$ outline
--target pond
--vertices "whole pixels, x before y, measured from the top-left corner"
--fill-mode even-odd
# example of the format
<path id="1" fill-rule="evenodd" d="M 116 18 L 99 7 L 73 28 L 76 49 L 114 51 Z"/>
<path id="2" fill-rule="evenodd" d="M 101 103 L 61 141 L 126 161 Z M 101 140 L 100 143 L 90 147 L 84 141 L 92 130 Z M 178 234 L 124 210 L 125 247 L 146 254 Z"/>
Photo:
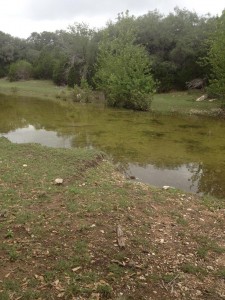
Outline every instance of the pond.
<path id="1" fill-rule="evenodd" d="M 105 152 L 130 176 L 134 176 L 140 181 L 159 187 L 166 185 L 172 186 L 189 192 L 213 195 L 219 197 L 225 197 L 225 121 L 210 118 L 193 116 L 159 116 L 143 112 L 137 112 L 106 108 L 102 105 L 63 104 L 35 99 L 19 98 L 15 99 L 0 95 L 0 136 L 4 136 L 16 143 L 23 143 L 34 142 L 53 147 L 83 147 L 96 148 Z"/>

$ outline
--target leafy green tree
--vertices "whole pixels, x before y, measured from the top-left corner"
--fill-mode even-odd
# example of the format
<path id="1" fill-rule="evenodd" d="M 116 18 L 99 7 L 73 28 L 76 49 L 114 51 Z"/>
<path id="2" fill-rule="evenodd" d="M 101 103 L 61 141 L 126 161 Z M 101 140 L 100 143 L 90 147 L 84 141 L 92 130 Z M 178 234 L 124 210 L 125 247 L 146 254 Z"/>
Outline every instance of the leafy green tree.
<path id="1" fill-rule="evenodd" d="M 53 72 L 52 79 L 53 77 L 53 82 L 58 85 L 62 85 L 67 84 L 67 72 L 66 74 L 67 57 L 65 56 L 61 56 L 63 57 L 60 57 L 56 60 L 54 65 L 53 68 Z"/>
<path id="2" fill-rule="evenodd" d="M 214 27 L 213 18 L 207 17 L 199 17 L 196 13 L 176 7 L 173 12 L 166 16 L 161 15 L 158 11 L 149 12 L 148 14 L 141 16 L 137 19 L 138 35 L 138 43 L 144 46 L 147 50 L 152 60 L 152 71 L 154 78 L 160 82 L 159 91 L 163 92 L 172 89 L 181 89 L 185 88 L 185 82 L 198 77 L 205 77 L 207 70 L 198 64 L 199 58 L 204 56 L 207 52 L 206 41 Z"/>
<path id="3" fill-rule="evenodd" d="M 212 73 L 212 77 L 210 81 L 210 85 L 208 89 L 210 93 L 218 97 L 218 96 L 221 97 L 225 98 L 225 11 L 224 9 L 222 16 L 218 19 L 217 24 L 216 32 L 215 33 L 210 41 L 210 47 L 208 55 L 208 59 L 209 63 L 211 66 Z"/>
<path id="4" fill-rule="evenodd" d="M 51 52 L 46 51 L 48 50 L 43 50 L 40 55 L 37 61 L 36 62 L 34 69 L 34 74 L 37 79 L 52 79 L 53 74 L 53 70 L 55 61 L 54 57 Z"/>
<path id="5" fill-rule="evenodd" d="M 74 85 L 80 86 L 81 82 L 81 75 L 80 66 L 78 65 L 74 65 L 76 66 L 71 66 L 68 72 L 68 77 L 67 82 L 69 87 L 74 87 Z"/>
<path id="6" fill-rule="evenodd" d="M 124 14 L 119 15 L 118 21 L 115 28 L 112 24 L 106 29 L 102 40 L 99 46 L 99 51 L 97 61 L 97 68 L 95 76 L 95 81 L 98 89 L 104 90 L 109 106 L 122 107 L 137 110 L 149 110 L 150 108 L 152 94 L 155 87 L 155 84 L 151 72 L 148 55 L 145 49 L 141 46 L 135 44 L 135 33 L 134 18 L 129 16 L 127 12 L 125 16 Z M 114 33 L 112 34 L 112 29 L 114 29 Z"/>
<path id="7" fill-rule="evenodd" d="M 20 60 L 16 62 L 11 64 L 10 67 L 8 77 L 10 81 L 27 80 L 31 78 L 33 74 L 33 69 L 32 65 L 28 62 L 23 60 Z"/>

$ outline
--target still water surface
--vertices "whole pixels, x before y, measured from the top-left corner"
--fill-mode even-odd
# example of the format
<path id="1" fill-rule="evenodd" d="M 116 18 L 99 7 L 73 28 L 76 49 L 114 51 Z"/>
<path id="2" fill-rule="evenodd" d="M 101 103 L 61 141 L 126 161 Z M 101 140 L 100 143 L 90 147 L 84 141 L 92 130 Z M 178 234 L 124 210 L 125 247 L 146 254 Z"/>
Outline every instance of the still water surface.
<path id="1" fill-rule="evenodd" d="M 143 112 L 136 112 L 110 109 L 103 106 L 85 105 L 69 105 L 65 104 L 61 105 L 54 102 L 31 99 L 16 99 L 0 96 L 0 136 L 4 136 L 16 143 L 25 143 L 32 142 L 54 147 L 63 147 L 68 148 L 83 147 L 96 148 L 105 152 L 129 174 L 133 175 L 143 182 L 158 186 L 169 185 L 187 191 L 204 194 L 210 194 L 219 197 L 225 197 L 225 121 L 193 116 L 186 117 L 176 116 L 158 116 Z"/>

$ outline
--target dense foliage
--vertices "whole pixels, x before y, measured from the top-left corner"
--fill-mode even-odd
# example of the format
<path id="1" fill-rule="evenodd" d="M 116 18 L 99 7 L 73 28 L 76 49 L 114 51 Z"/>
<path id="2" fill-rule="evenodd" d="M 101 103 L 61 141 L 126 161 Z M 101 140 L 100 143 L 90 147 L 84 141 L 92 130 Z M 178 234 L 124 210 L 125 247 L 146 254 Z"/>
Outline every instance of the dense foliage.
<path id="1" fill-rule="evenodd" d="M 28 62 L 24 60 L 20 60 L 16 62 L 11 64 L 9 70 L 8 77 L 10 81 L 27 80 L 28 80 L 32 77 L 33 73 L 33 69 L 32 65 Z"/>
<path id="2" fill-rule="evenodd" d="M 208 87 L 209 92 L 217 97 L 221 97 L 225 98 L 225 12 L 224 10 L 222 16 L 218 19 L 217 23 L 217 27 L 215 32 L 210 41 L 210 47 L 209 51 L 208 60 L 211 66 L 212 70 L 212 74 L 209 89 Z"/>
<path id="3" fill-rule="evenodd" d="M 110 30 L 110 26 L 105 31 L 102 39 L 99 45 L 99 52 L 97 60 L 97 65 L 95 77 L 97 87 L 105 92 L 106 97 L 110 106 L 123 107 L 138 110 L 150 110 L 151 96 L 155 85 L 151 73 L 149 62 L 149 58 L 147 52 L 143 46 L 135 45 L 135 30 L 132 17 L 121 15 L 117 24 L 117 27 L 113 34 Z"/>
<path id="4" fill-rule="evenodd" d="M 158 91 L 162 92 L 174 89 L 185 89 L 186 82 L 196 78 L 209 78 L 212 74 L 211 89 L 215 94 L 225 95 L 223 90 L 224 84 L 224 25 L 224 15 L 220 18 L 211 17 L 210 15 L 200 16 L 185 9 L 175 8 L 173 12 L 165 16 L 156 11 L 152 11 L 137 18 L 125 14 L 120 15 L 116 22 L 109 22 L 104 29 L 96 30 L 91 29 L 85 24 L 73 24 L 66 30 L 51 32 L 45 31 L 41 33 L 33 32 L 27 40 L 12 37 L 0 31 L 0 77 L 9 75 L 10 66 L 18 61 L 26 61 L 32 65 L 34 78 L 51 79 L 58 85 L 68 85 L 74 88 L 75 84 L 79 86 L 84 78 L 93 88 L 102 87 L 107 94 L 111 104 L 129 107 L 131 94 L 137 99 L 138 92 L 145 95 L 152 91 L 152 75 L 157 85 Z M 122 44 L 121 28 L 122 24 L 130 39 L 126 44 Z M 203 57 L 208 57 L 209 65 L 199 63 Z M 116 94 L 121 94 L 121 102 L 117 103 Z M 133 89 L 127 95 L 124 86 L 129 90 L 129 84 Z M 139 82 L 135 81 L 134 77 L 139 78 Z M 129 35 L 132 27 L 132 36 Z M 108 76 L 110 71 L 113 76 Z M 151 83 L 146 84 L 145 80 Z M 117 81 L 117 89 L 115 84 Z"/>

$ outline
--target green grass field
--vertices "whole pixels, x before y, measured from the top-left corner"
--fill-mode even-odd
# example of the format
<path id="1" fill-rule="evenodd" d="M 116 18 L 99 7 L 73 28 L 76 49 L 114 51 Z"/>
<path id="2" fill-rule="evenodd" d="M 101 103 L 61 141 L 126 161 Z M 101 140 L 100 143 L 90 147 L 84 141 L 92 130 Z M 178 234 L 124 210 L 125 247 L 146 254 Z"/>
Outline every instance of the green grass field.
<path id="1" fill-rule="evenodd" d="M 8 95 L 22 96 L 29 97 L 33 97 L 43 99 L 55 100 L 58 99 L 67 100 L 72 98 L 72 90 L 66 87 L 59 87 L 53 84 L 53 82 L 49 80 L 35 80 L 23 81 L 11 82 L 4 78 L 5 79 L 0 79 L 0 93 Z"/>
<path id="2" fill-rule="evenodd" d="M 216 100 L 212 102 L 211 102 L 207 100 L 200 102 L 196 102 L 196 99 L 200 97 L 203 94 L 199 91 L 194 91 L 190 92 L 174 92 L 162 94 L 158 94 L 154 95 L 153 101 L 152 104 L 152 110 L 156 112 L 166 113 L 171 112 L 185 113 L 186 114 L 197 112 L 201 112 L 207 111 L 209 112 L 215 109 L 219 109 L 221 106 L 221 102 L 220 100 Z"/>

